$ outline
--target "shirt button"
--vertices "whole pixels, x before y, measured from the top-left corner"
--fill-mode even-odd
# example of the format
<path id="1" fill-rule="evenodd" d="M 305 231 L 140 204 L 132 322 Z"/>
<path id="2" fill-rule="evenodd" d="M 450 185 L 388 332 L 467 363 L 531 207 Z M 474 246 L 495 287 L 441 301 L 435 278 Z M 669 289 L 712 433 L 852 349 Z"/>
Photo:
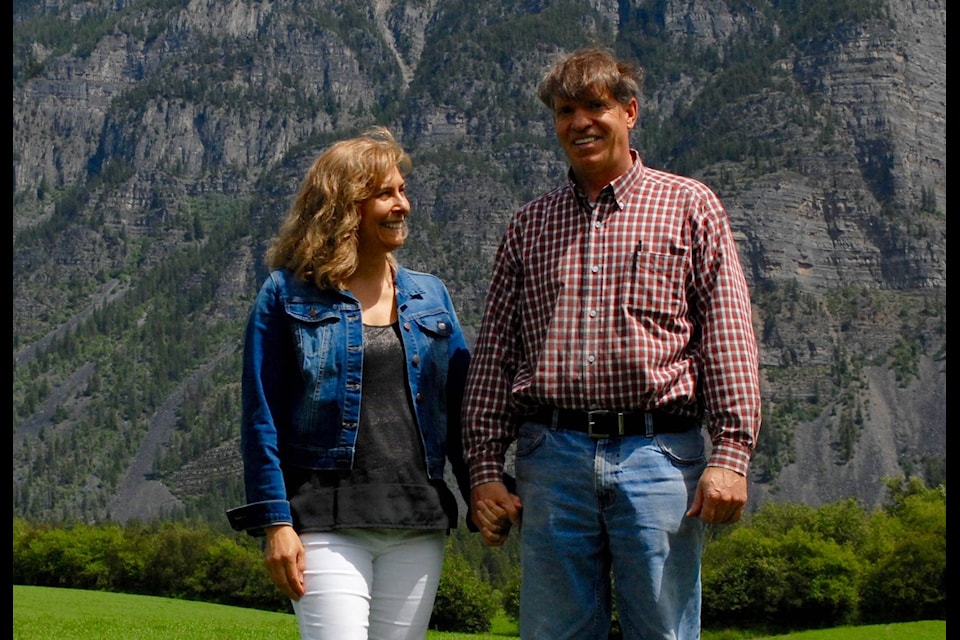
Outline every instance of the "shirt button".
<path id="1" fill-rule="evenodd" d="M 594 318 L 597 316 L 597 311 L 595 310 L 590 310 L 589 313 L 589 317 Z"/>
<path id="2" fill-rule="evenodd" d="M 588 363 L 594 363 L 596 359 L 595 355 L 589 355 L 587 358 Z"/>
<path id="3" fill-rule="evenodd" d="M 601 228 L 601 224 L 599 221 L 595 221 L 594 224 L 594 228 L 599 229 Z"/>
<path id="4" fill-rule="evenodd" d="M 599 270 L 599 266 L 594 266 L 591 268 L 591 272 L 596 273 L 598 273 L 600 269 Z"/>

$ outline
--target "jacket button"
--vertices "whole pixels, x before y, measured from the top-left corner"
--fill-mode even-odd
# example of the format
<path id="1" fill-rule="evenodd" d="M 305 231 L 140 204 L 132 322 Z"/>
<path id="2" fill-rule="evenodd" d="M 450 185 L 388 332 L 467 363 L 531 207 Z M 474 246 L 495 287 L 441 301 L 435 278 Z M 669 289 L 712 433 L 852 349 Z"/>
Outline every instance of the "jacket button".
<path id="1" fill-rule="evenodd" d="M 404 325 L 403 324 L 405 330 L 409 331 L 411 328 L 411 326 L 409 322 L 405 322 Z"/>
<path id="2" fill-rule="evenodd" d="M 419 355 L 414 355 L 412 359 L 412 363 L 414 366 L 418 366 L 420 359 Z"/>
<path id="3" fill-rule="evenodd" d="M 421 402 L 422 396 L 422 395 L 419 391 L 416 395 L 416 401 L 417 403 Z"/>
<path id="4" fill-rule="evenodd" d="M 438 329 L 441 330 L 441 331 L 446 329 L 446 323 L 441 321 L 441 322 L 438 323 Z"/>

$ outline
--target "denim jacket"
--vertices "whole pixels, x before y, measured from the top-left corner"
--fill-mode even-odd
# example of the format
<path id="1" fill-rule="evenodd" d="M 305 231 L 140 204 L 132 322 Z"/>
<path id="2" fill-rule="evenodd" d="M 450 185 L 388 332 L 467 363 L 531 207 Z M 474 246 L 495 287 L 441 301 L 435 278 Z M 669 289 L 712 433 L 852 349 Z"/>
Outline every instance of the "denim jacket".
<path id="1" fill-rule="evenodd" d="M 294 277 L 290 270 L 278 269 L 268 275 L 254 303 L 245 332 L 243 356 L 241 446 L 247 504 L 227 511 L 232 528 L 260 536 L 265 526 L 293 523 L 284 473 L 294 467 L 318 470 L 351 470 L 360 415 L 363 353 L 363 331 L 359 301 L 347 291 L 324 290 Z M 433 480 L 443 480 L 446 459 L 450 460 L 462 493 L 470 490 L 463 457 L 459 414 L 470 353 L 447 289 L 436 276 L 399 268 L 396 278 L 396 300 L 410 392 L 426 458 L 427 475 Z"/>

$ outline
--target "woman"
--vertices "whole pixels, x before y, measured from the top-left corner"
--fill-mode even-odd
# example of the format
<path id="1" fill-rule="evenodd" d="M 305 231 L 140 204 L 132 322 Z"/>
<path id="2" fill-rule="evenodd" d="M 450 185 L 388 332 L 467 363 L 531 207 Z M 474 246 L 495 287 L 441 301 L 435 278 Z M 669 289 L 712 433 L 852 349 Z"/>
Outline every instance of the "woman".
<path id="1" fill-rule="evenodd" d="M 271 272 L 254 303 L 245 334 L 241 441 L 247 504 L 227 512 L 233 529 L 266 536 L 265 562 L 274 584 L 291 599 L 302 638 L 343 640 L 375 638 L 412 640 L 425 638 L 439 581 L 446 533 L 458 523 L 457 501 L 442 479 L 448 457 L 461 487 L 469 487 L 462 455 L 459 414 L 469 352 L 448 292 L 438 277 L 400 267 L 392 253 L 404 244 L 410 207 L 403 180 L 412 163 L 387 129 L 379 127 L 330 147 L 314 162 L 287 217 L 266 255 Z"/>

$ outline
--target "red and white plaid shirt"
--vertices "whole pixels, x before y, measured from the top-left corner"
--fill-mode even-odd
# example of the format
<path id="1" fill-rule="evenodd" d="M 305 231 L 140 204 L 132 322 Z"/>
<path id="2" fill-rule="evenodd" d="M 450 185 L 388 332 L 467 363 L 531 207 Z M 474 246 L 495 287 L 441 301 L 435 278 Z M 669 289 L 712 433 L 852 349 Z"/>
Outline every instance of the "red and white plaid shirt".
<path id="1" fill-rule="evenodd" d="M 602 191 L 592 211 L 573 179 L 521 208 L 510 223 L 499 246 L 479 334 L 473 351 L 464 404 L 464 443 L 473 485 L 501 479 L 506 449 L 514 439 L 522 416 L 541 406 L 588 410 L 660 410 L 703 419 L 713 444 L 709 464 L 724 467 L 746 475 L 759 432 L 761 416 L 757 345 L 752 325 L 750 299 L 726 212 L 714 192 L 698 181 L 645 167 L 635 150 L 633 167 Z"/>

